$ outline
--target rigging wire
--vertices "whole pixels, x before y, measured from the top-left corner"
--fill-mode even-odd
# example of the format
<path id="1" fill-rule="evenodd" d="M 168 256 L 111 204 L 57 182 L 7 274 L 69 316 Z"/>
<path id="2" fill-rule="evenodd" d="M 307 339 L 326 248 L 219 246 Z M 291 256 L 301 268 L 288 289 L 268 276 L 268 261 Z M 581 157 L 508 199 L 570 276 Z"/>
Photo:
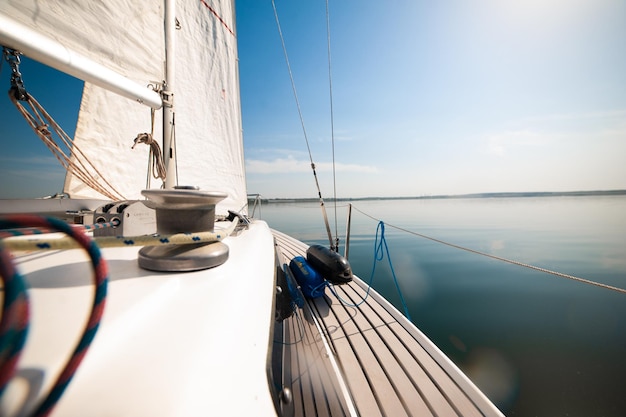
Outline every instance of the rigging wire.
<path id="1" fill-rule="evenodd" d="M 305 126 L 302 112 L 298 97 L 293 75 L 289 61 L 286 47 L 276 7 L 274 0 L 272 0 L 272 5 L 279 35 L 291 83 L 292 89 L 304 136 L 315 181 L 326 228 L 330 245 L 332 250 L 337 250 L 333 241 L 327 214 L 321 192 L 311 151 Z"/>
<path id="2" fill-rule="evenodd" d="M 35 133 L 44 143 L 63 167 L 86 185 L 106 197 L 113 200 L 125 199 L 97 168 L 90 159 L 65 132 L 35 98 L 26 91 L 19 68 L 21 52 L 4 48 L 3 52 L 5 60 L 9 63 L 12 73 L 9 95 L 11 101 Z M 54 140 L 53 132 L 60 140 Z"/>
<path id="3" fill-rule="evenodd" d="M 331 44 L 329 0 L 326 0 L 326 16 L 327 38 L 328 71 L 329 87 L 330 118 L 331 132 L 332 162 L 332 167 L 334 206 L 335 245 L 336 251 L 339 252 L 339 238 L 337 220 L 338 217 L 337 212 L 337 198 L 336 175 L 335 150 L 334 122 L 333 99 L 332 76 Z"/>
<path id="4" fill-rule="evenodd" d="M 178 152 L 176 151 L 177 147 L 176 136 L 176 126 L 175 117 L 176 113 L 174 112 L 172 116 L 171 131 L 172 145 L 172 149 L 174 149 L 175 168 L 175 175 L 176 175 L 174 183 L 175 185 L 179 185 L 178 180 L 179 182 L 178 159 Z M 162 187 L 165 188 L 165 182 Z"/>
<path id="5" fill-rule="evenodd" d="M 621 288 L 583 278 L 563 273 L 532 265 L 487 253 L 448 242 L 390 224 L 385 223 L 390 227 L 403 232 L 454 248 L 497 260 L 511 264 L 527 268 L 541 272 L 595 286 L 626 294 L 626 289 Z M 357 208 L 356 206 L 352 205 L 355 210 L 375 221 L 381 222 L 383 221 L 374 217 Z"/>
<path id="6" fill-rule="evenodd" d="M 65 169 L 73 174 L 89 187 L 112 200 L 125 200 L 124 196 L 118 191 L 114 187 L 98 169 L 86 154 L 77 145 L 35 99 L 29 94 L 24 102 L 30 107 L 30 111 L 14 95 L 10 94 L 10 99 L 35 133 L 44 143 Z M 54 140 L 52 132 L 54 132 L 68 151 L 64 151 L 60 144 Z"/>

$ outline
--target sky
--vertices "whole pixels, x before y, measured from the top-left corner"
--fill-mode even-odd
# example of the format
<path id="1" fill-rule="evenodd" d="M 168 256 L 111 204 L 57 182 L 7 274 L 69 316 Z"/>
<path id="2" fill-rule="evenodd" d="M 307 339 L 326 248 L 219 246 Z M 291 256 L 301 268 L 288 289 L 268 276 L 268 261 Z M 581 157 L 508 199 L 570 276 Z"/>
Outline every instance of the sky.
<path id="1" fill-rule="evenodd" d="M 329 0 L 332 89 L 332 129 L 331 123 L 326 5 L 322 0 L 275 0 L 312 154 L 323 197 L 411 196 L 497 192 L 560 191 L 626 189 L 626 1 L 620 0 L 450 0 L 443 2 L 412 0 Z M 237 30 L 246 169 L 248 193 L 257 193 L 268 198 L 317 197 L 309 157 L 270 0 L 237 0 Z M 7 99 L 0 98 L 1 145 L 0 173 L 5 179 L 0 197 L 39 196 L 61 191 L 63 174 L 44 146 L 31 134 L 27 137 L 6 127 L 17 116 Z M 80 82 L 64 76 L 51 83 L 28 77 L 30 69 L 37 75 L 48 70 L 34 65 L 22 69 L 30 90 L 40 89 L 39 102 L 63 100 L 69 104 L 56 119 L 65 120 L 71 134 L 75 123 L 74 112 L 80 99 Z M 33 175 L 22 168 L 30 164 L 46 171 L 47 176 Z M 9 86 L 9 72 L 5 63 L 0 74 L 0 86 Z M 333 182 L 333 137 L 336 178 Z"/>

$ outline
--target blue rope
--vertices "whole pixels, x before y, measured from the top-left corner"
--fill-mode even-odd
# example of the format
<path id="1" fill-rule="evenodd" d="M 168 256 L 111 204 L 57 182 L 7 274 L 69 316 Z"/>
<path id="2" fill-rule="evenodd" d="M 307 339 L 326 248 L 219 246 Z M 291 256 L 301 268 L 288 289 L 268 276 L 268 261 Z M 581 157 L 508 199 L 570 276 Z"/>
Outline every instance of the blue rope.
<path id="1" fill-rule="evenodd" d="M 345 300 L 334 290 L 334 286 L 328 285 L 329 288 L 335 297 L 341 301 L 345 305 L 352 307 L 357 307 L 364 303 L 369 296 L 370 290 L 372 287 L 373 279 L 375 275 L 377 261 L 381 261 L 383 259 L 382 246 L 382 242 L 387 247 L 384 235 L 384 224 L 381 220 L 377 228 L 374 246 L 374 260 L 371 272 L 370 277 L 367 283 L 367 288 L 365 297 L 361 297 L 361 301 L 355 304 L 349 302 Z M 382 229 L 381 239 L 379 242 L 379 233 Z M 392 272 L 395 281 L 395 274 L 392 266 Z M 399 291 L 399 288 L 396 280 L 396 285 Z M 409 312 L 408 311 L 405 306 L 405 312 Z M 389 259 L 390 264 L 391 266 L 391 262 Z M 401 294 L 401 299 L 403 300 Z"/>
<path id="2" fill-rule="evenodd" d="M 381 261 L 383 258 L 383 253 L 386 252 L 393 279 L 400 298 L 405 315 L 409 321 L 412 321 L 409 312 L 407 305 L 405 301 L 400 287 L 394 270 L 385 236 L 385 226 L 383 221 L 379 221 L 376 233 L 374 253 L 374 261 L 372 271 L 372 278 L 374 276 L 377 261 Z M 379 231 L 380 233 L 380 240 L 379 237 Z M 384 251 L 383 250 L 383 244 L 384 246 Z"/>
<path id="3" fill-rule="evenodd" d="M 382 221 L 381 221 L 377 228 L 375 241 L 374 254 L 374 260 L 370 277 L 367 283 L 367 288 L 365 296 L 360 298 L 362 299 L 357 303 L 352 303 L 345 300 L 335 291 L 334 286 L 329 284 L 328 287 L 333 295 L 337 298 L 340 302 L 349 307 L 358 307 L 366 301 L 369 296 L 375 274 L 376 266 L 377 261 L 382 260 L 382 253 L 379 253 L 379 249 L 380 245 L 378 236 Z M 384 238 L 384 223 L 382 228 L 383 232 L 383 240 Z M 394 278 L 395 280 L 395 273 Z"/>
<path id="4" fill-rule="evenodd" d="M 335 290 L 334 285 L 326 284 L 334 296 L 343 304 L 350 307 L 357 307 L 364 303 L 368 297 L 370 292 L 375 274 L 377 262 L 383 260 L 385 250 L 386 252 L 395 285 L 401 300 L 405 316 L 412 322 L 407 305 L 405 301 L 396 276 L 390 256 L 384 233 L 385 228 L 383 221 L 380 221 L 377 228 L 374 246 L 374 260 L 370 277 L 367 283 L 367 288 L 365 296 L 357 303 L 351 303 L 343 299 Z"/>
<path id="5" fill-rule="evenodd" d="M 319 284 L 311 290 L 311 294 L 313 298 L 316 298 L 321 296 L 324 294 L 324 290 L 326 286 L 329 286 L 329 282 L 323 279 L 322 283 Z"/>
<path id="6" fill-rule="evenodd" d="M 342 298 L 335 290 L 334 285 L 329 282 L 325 280 L 323 285 L 328 287 L 331 292 L 340 302 L 346 306 L 351 307 L 357 307 L 364 303 L 369 296 L 372 285 L 373 280 L 374 276 L 375 266 L 376 259 L 374 262 L 374 267 L 367 283 L 367 288 L 365 296 L 360 298 L 362 299 L 357 303 L 352 303 Z M 322 285 L 320 283 L 320 288 Z"/>

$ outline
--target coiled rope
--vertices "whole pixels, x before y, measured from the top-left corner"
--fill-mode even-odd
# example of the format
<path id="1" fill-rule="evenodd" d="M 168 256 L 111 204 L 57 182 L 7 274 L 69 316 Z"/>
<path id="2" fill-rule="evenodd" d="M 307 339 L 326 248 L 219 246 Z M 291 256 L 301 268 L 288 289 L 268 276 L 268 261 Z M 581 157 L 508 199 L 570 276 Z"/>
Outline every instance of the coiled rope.
<path id="1" fill-rule="evenodd" d="M 166 169 L 164 163 L 162 159 L 160 147 L 157 141 L 155 141 L 152 134 L 148 133 L 141 133 L 134 139 L 134 143 L 131 149 L 134 149 L 136 145 L 142 143 L 148 145 L 150 148 L 149 159 L 151 160 L 152 170 L 152 176 L 157 179 L 165 180 L 166 176 Z"/>
<path id="2" fill-rule="evenodd" d="M 138 134 L 134 140 L 134 144 L 132 145 L 131 150 L 135 148 L 139 144 L 145 144 L 149 146 L 148 164 L 148 168 L 146 184 L 146 189 L 150 189 L 150 181 L 151 175 L 156 179 L 166 180 L 167 172 L 160 147 L 158 143 L 154 138 L 155 109 L 150 108 L 151 116 L 151 133 L 146 133 L 148 132 Z"/>
<path id="3" fill-rule="evenodd" d="M 388 226 L 400 231 L 451 247 L 479 255 L 515 265 L 553 275 L 559 277 L 568 279 L 618 292 L 626 294 L 626 289 L 617 287 L 591 280 L 555 271 L 510 259 L 483 252 L 451 243 L 393 225 L 387 224 Z M 381 222 L 381 221 L 352 205 L 353 208 L 370 219 Z"/>
<path id="4" fill-rule="evenodd" d="M 377 228 L 376 234 L 374 254 L 374 261 L 371 275 L 374 276 L 376 265 L 377 262 L 383 260 L 383 252 L 386 253 L 393 279 L 401 301 L 406 316 L 411 322 L 411 319 L 407 305 L 405 301 L 401 290 L 394 270 L 385 236 L 385 224 L 383 221 L 379 221 Z M 380 238 L 378 237 L 380 232 Z"/>
<path id="5" fill-rule="evenodd" d="M 335 297 L 343 304 L 352 307 L 357 307 L 365 302 L 369 295 L 372 285 L 376 270 L 377 263 L 383 260 L 385 252 L 391 271 L 393 280 L 397 290 L 404 312 L 406 318 L 411 321 L 411 317 L 396 275 L 394 270 L 385 236 L 385 224 L 383 221 L 379 221 L 376 232 L 376 235 L 374 245 L 374 259 L 369 279 L 367 283 L 367 288 L 365 296 L 361 297 L 361 301 L 357 303 L 351 303 L 345 300 L 335 291 L 334 286 L 328 285 L 329 288 Z M 324 283 L 327 284 L 326 280 Z"/>
<path id="6" fill-rule="evenodd" d="M 153 246 L 176 245 L 205 243 L 219 241 L 230 235 L 234 230 L 238 223 L 238 218 L 235 218 L 227 227 L 221 230 L 212 232 L 182 233 L 167 235 L 151 235 L 127 237 L 127 236 L 103 237 L 93 238 L 100 248 L 135 246 Z M 6 238 L 3 244 L 9 249 L 17 251 L 50 250 L 63 250 L 80 248 L 82 246 L 72 238 L 30 239 L 22 239 Z"/>
<path id="7" fill-rule="evenodd" d="M 76 241 L 78 245 L 88 252 L 94 272 L 94 296 L 90 314 L 82 335 L 71 356 L 46 397 L 36 410 L 34 416 L 48 416 L 69 384 L 95 336 L 103 314 L 106 298 L 108 278 L 108 269 L 96 243 L 81 230 L 72 227 L 61 220 L 30 215 L 17 215 L 0 218 L 0 228 L 38 227 L 64 233 Z M 8 297 L 7 282 L 15 282 L 16 272 L 8 255 L 3 249 L 2 260 L 2 274 L 5 281 L 5 287 L 4 308 L 9 301 L 15 306 L 15 296 Z M 7 312 L 3 311 L 2 326 L 3 330 L 5 320 L 18 324 L 12 331 L 17 332 L 27 327 L 27 320 L 25 325 L 23 307 L 19 312 L 20 316 L 15 318 L 16 311 L 15 307 Z M 3 356 L 2 381 L 7 380 L 14 374 L 17 360 L 10 357 L 5 371 L 5 358 L 3 349 Z M 1 334 L 4 348 L 5 333 Z M 17 300 L 26 300 L 25 296 Z M 18 342 L 14 342 L 12 346 L 17 346 Z M 17 301 L 22 304 L 27 301 Z M 20 356 L 18 351 L 14 356 Z"/>
<path id="8" fill-rule="evenodd" d="M 4 289 L 3 294 L 2 317 L 0 323 L 0 397 L 15 372 L 16 366 L 26 338 L 29 321 L 29 310 L 26 286 L 22 277 L 12 263 L 11 256 L 0 241 L 0 275 Z"/>

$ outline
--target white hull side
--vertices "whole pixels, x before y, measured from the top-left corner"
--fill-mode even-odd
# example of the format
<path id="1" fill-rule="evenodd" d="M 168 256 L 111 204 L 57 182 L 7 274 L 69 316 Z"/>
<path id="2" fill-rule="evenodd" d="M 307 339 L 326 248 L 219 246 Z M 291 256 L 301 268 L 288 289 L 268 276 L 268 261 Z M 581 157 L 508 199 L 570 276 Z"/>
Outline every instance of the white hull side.
<path id="1" fill-rule="evenodd" d="M 276 415 L 268 386 L 267 363 L 274 317 L 273 305 L 275 257 L 273 239 L 265 223 L 256 222 L 241 235 L 223 240 L 231 250 L 227 263 L 213 269 L 186 273 L 159 273 L 139 269 L 137 265 L 137 248 L 115 248 L 102 251 L 110 269 L 110 285 L 102 324 L 86 357 L 52 415 L 75 416 L 139 416 Z M 43 382 L 43 393 L 47 391 L 62 362 L 68 358 L 86 319 L 93 294 L 90 268 L 81 249 L 54 253 L 35 253 L 18 257 L 18 267 L 27 278 L 32 309 L 31 327 L 16 378 L 2 400 L 1 415 L 11 415 L 21 400 L 20 377 L 30 376 L 32 385 Z"/>

